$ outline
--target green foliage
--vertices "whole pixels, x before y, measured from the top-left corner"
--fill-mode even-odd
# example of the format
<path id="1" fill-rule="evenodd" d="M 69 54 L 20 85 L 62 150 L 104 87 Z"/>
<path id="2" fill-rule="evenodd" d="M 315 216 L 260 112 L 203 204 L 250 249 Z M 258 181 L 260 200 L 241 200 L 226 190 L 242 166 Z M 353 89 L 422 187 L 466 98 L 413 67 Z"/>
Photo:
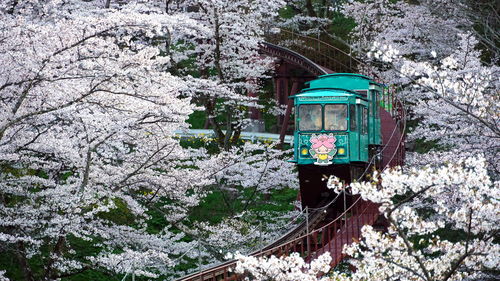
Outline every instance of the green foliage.
<path id="1" fill-rule="evenodd" d="M 354 20 L 351 18 L 346 17 L 344 14 L 338 12 L 334 12 L 332 16 L 332 22 L 329 28 L 329 32 L 344 40 L 349 40 L 349 34 L 356 25 Z"/>
<path id="2" fill-rule="evenodd" d="M 206 121 L 206 113 L 203 111 L 194 111 L 189 117 L 187 121 L 191 126 L 192 129 L 203 129 Z"/>
<path id="3" fill-rule="evenodd" d="M 112 200 L 116 207 L 106 212 L 103 212 L 99 213 L 99 217 L 105 219 L 105 220 L 113 222 L 120 225 L 129 225 L 132 223 L 131 222 L 135 221 L 135 217 L 130 211 L 126 203 L 122 200 L 117 198 L 114 198 L 110 200 Z"/>
<path id="4" fill-rule="evenodd" d="M 216 140 L 210 137 L 204 138 L 199 138 L 192 137 L 188 138 L 182 138 L 180 141 L 180 145 L 184 148 L 194 148 L 196 149 L 201 148 L 205 148 L 209 154 L 215 154 L 220 152 L 220 148 L 217 143 Z"/>
<path id="5" fill-rule="evenodd" d="M 205 198 L 202 204 L 194 209 L 190 215 L 190 219 L 194 221 L 203 221 L 212 224 L 220 223 L 223 219 L 231 215 L 232 211 L 236 213 L 243 211 L 245 204 L 242 199 L 246 199 L 250 197 L 251 190 L 248 189 L 243 191 L 243 195 L 242 198 L 227 198 L 228 195 L 220 191 L 214 191 Z M 276 212 L 285 212 L 293 210 L 294 206 L 290 203 L 294 202 L 297 197 L 297 190 L 288 188 L 280 190 L 274 190 L 268 195 L 259 194 L 252 204 L 248 206 L 248 211 L 255 212 L 271 211 Z"/>
<path id="6" fill-rule="evenodd" d="M 279 10 L 279 14 L 280 18 L 287 19 L 291 18 L 296 14 L 294 10 L 289 6 L 286 6 Z"/>
<path id="7" fill-rule="evenodd" d="M 19 263 L 14 252 L 12 251 L 8 251 L 2 250 L 2 254 L 0 256 L 0 269 L 8 269 L 6 276 L 7 277 L 11 280 L 21 280 L 23 279 L 23 275 L 20 266 L 19 268 Z"/>

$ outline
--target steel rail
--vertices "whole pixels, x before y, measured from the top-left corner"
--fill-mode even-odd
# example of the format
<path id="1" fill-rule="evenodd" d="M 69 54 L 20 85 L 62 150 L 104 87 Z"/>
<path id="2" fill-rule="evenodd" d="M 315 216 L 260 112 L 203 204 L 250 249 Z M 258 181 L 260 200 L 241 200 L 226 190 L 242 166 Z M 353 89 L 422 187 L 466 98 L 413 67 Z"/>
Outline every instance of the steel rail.
<path id="1" fill-rule="evenodd" d="M 280 140 L 280 135 L 278 134 L 242 131 L 240 135 L 240 139 L 247 140 L 252 142 L 259 141 L 265 142 L 268 141 L 272 142 L 276 142 Z M 211 129 L 181 129 L 174 132 L 176 136 L 183 138 L 214 138 L 216 133 Z M 293 135 L 285 135 L 284 142 L 288 144 L 293 145 Z M 225 134 L 225 129 L 221 131 Z"/>
<path id="2" fill-rule="evenodd" d="M 291 240 L 296 238 L 297 235 L 303 235 L 303 233 L 307 227 L 314 229 L 318 224 L 322 222 L 322 216 L 324 216 L 324 212 L 318 210 L 314 210 L 309 215 L 309 225 L 304 221 L 299 224 L 294 228 L 287 232 L 279 238 L 260 249 L 250 253 L 249 255 L 255 255 L 269 250 L 279 246 L 285 244 Z M 225 262 L 221 263 L 211 268 L 206 269 L 201 272 L 196 272 L 189 275 L 185 276 L 180 279 L 177 279 L 178 281 L 183 280 L 196 280 L 195 278 L 199 277 L 202 272 L 220 271 L 220 269 L 230 265 L 230 266 L 234 264 L 235 260 Z"/>
<path id="3" fill-rule="evenodd" d="M 359 216 L 363 222 L 363 215 L 367 215 L 374 218 L 365 221 L 372 225 L 378 215 L 378 211 L 372 212 L 368 212 L 374 208 L 377 204 L 366 201 L 359 197 L 355 202 L 335 219 L 329 223 L 319 228 L 312 231 L 308 234 L 302 235 L 284 244 L 262 251 L 257 251 L 249 255 L 256 257 L 267 257 L 272 255 L 279 256 L 290 253 L 296 250 L 296 246 L 300 244 L 302 249 L 300 252 L 303 256 L 306 253 L 303 240 L 316 242 L 313 251 L 308 251 L 303 259 L 309 260 L 320 251 L 325 252 L 325 248 L 329 246 L 331 252 L 331 243 L 334 239 L 339 238 L 343 241 L 342 246 L 348 243 L 348 237 L 358 239 L 360 234 L 360 224 L 357 225 L 357 235 L 354 235 L 355 231 L 352 232 L 352 235 L 349 235 L 349 227 L 353 228 L 353 226 L 347 224 L 347 215 L 351 214 L 350 218 L 355 218 L 358 222 Z M 202 281 L 207 279 L 214 278 L 214 281 L 218 276 L 225 275 L 229 272 L 228 268 L 234 268 L 237 262 L 236 260 L 231 260 L 214 267 L 207 270 L 189 275 L 178 280 Z M 321 247 L 317 247 L 317 234 L 334 229 L 332 239 L 321 240 Z M 230 276 L 224 276 L 224 280 L 237 280 L 235 279 L 226 279 Z M 358 210 L 357 215 L 352 212 L 354 209 Z M 335 254 L 334 261 L 340 259 Z M 336 254 L 343 256 L 341 252 Z M 337 232 L 340 236 L 336 236 Z"/>
<path id="4" fill-rule="evenodd" d="M 261 51 L 269 55 L 278 57 L 283 59 L 290 63 L 295 64 L 306 69 L 310 72 L 315 75 L 324 75 L 329 73 L 325 69 L 308 58 L 290 49 L 286 48 L 267 42 L 261 42 Z"/>

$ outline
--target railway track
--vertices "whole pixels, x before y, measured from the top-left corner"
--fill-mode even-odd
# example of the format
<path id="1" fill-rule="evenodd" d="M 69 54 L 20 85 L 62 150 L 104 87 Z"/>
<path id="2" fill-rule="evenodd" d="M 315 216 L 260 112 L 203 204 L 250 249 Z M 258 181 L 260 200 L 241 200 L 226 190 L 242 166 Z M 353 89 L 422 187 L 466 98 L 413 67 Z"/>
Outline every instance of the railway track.
<path id="1" fill-rule="evenodd" d="M 328 251 L 332 257 L 332 266 L 338 264 L 345 256 L 342 252 L 343 246 L 361 239 L 361 227 L 366 224 L 374 225 L 379 216 L 378 205 L 372 202 L 364 201 L 359 197 L 353 199 L 353 203 L 342 213 L 332 219 L 328 219 L 332 207 L 316 210 L 310 212 L 308 218 L 293 229 L 271 243 L 250 255 L 257 257 L 283 256 L 297 251 L 307 262 Z M 357 60 L 345 52 L 315 38 L 295 34 L 289 31 L 281 31 L 282 40 L 301 40 L 306 46 L 299 46 L 300 52 L 277 45 L 276 41 L 263 43 L 261 48 L 261 52 L 268 55 L 277 57 L 292 64 L 298 65 L 314 75 L 321 75 L 336 72 L 356 72 L 354 68 L 365 63 Z M 384 168 L 402 164 L 404 157 L 404 145 L 405 111 L 402 103 L 394 97 L 394 93 L 390 93 L 383 97 L 392 107 L 381 109 L 381 117 L 386 119 L 386 127 L 382 129 L 382 139 L 383 143 L 382 154 Z M 237 260 L 231 260 L 196 273 L 191 274 L 180 279 L 177 281 L 197 281 L 240 280 L 241 276 L 236 275 L 232 270 L 236 265 Z M 373 77 L 378 77 L 372 73 L 364 73 Z"/>
<path id="2" fill-rule="evenodd" d="M 313 230 L 306 234 L 296 236 L 295 234 L 290 235 L 286 233 L 281 239 L 287 240 L 287 242 L 277 245 L 277 241 L 270 244 L 264 248 L 251 254 L 252 256 L 259 257 L 281 256 L 296 252 L 300 254 L 306 261 L 310 261 L 315 258 L 324 253 L 329 252 L 331 255 L 335 264 L 341 261 L 345 255 L 341 252 L 344 245 L 360 239 L 361 233 L 361 227 L 366 224 L 373 225 L 377 219 L 379 214 L 377 205 L 358 198 L 347 210 L 342 213 L 335 219 L 327 224 Z M 236 266 L 237 260 L 231 260 L 200 272 L 185 276 L 177 281 L 202 281 L 231 280 L 239 280 L 242 278 L 231 270 Z M 310 214 L 312 218 L 320 216 L 319 212 L 315 214 Z M 300 231 L 304 228 L 299 225 L 295 230 Z M 319 219 L 318 223 L 323 221 Z"/>
<path id="3" fill-rule="evenodd" d="M 323 210 L 313 210 L 308 214 L 308 219 L 301 222 L 297 226 L 286 233 L 276 240 L 267 245 L 260 249 L 249 254 L 252 255 L 257 255 L 264 252 L 268 251 L 281 245 L 285 244 L 290 241 L 306 234 L 311 230 L 315 230 L 318 225 L 322 223 L 324 218 L 326 214 Z M 222 263 L 214 267 L 213 269 L 215 276 L 219 276 L 224 275 L 224 268 L 230 266 L 234 266 L 237 262 L 234 260 Z M 186 280 L 196 280 L 201 281 L 200 274 L 199 272 L 185 276 L 177 281 Z M 202 279 L 205 280 L 210 280 L 208 279 Z"/>
<path id="4" fill-rule="evenodd" d="M 267 245 L 260 250 L 251 254 L 255 254 L 259 252 L 266 251 L 273 248 L 286 243 L 296 238 L 306 234 L 311 230 L 317 229 L 315 228 L 322 223 L 326 215 L 326 213 L 321 210 L 314 210 L 309 214 L 308 219 L 303 221 L 294 228 L 276 240 Z"/>

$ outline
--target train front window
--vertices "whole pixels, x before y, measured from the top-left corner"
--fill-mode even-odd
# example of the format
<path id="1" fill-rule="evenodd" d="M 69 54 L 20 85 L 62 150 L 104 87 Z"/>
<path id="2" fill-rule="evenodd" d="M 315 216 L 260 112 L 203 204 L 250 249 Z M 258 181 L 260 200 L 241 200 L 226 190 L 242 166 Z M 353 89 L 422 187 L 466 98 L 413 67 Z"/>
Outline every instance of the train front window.
<path id="1" fill-rule="evenodd" d="M 347 104 L 326 104 L 325 107 L 325 130 L 347 130 Z"/>
<path id="2" fill-rule="evenodd" d="M 299 130 L 304 131 L 320 131 L 322 128 L 322 109 L 321 105 L 317 104 L 307 104 L 305 105 L 300 105 L 299 110 L 299 119 L 300 117 L 299 126 Z"/>

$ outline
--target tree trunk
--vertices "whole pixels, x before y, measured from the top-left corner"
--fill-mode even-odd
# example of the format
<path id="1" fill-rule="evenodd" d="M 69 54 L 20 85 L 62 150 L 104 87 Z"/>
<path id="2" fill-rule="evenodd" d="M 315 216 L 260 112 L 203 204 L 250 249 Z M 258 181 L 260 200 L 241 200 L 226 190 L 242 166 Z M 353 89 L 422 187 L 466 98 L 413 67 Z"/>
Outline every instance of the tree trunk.
<path id="1" fill-rule="evenodd" d="M 215 9 L 214 7 L 214 12 L 215 20 L 214 24 L 215 44 L 216 42 L 215 49 L 215 65 L 220 82 L 224 82 L 224 79 L 221 64 L 221 54 L 220 47 L 222 39 L 220 36 L 219 27 L 220 29 L 218 16 L 216 7 Z"/>
<path id="2" fill-rule="evenodd" d="M 18 242 L 17 245 L 16 257 L 17 257 L 19 264 L 22 270 L 24 276 L 24 280 L 29 281 L 33 281 L 35 280 L 33 274 L 33 273 L 28 263 L 28 261 L 25 254 L 25 250 L 24 243 L 22 242 Z"/>
<path id="3" fill-rule="evenodd" d="M 44 280 L 53 280 L 54 270 L 53 265 L 57 256 L 59 256 L 62 250 L 64 244 L 65 238 L 64 236 L 60 236 L 57 241 L 51 254 L 46 266 L 45 271 L 45 275 Z"/>
<path id="4" fill-rule="evenodd" d="M 306 0 L 306 7 L 308 14 L 308 16 L 313 17 L 317 17 L 316 11 L 315 13 L 312 3 L 312 0 Z"/>

